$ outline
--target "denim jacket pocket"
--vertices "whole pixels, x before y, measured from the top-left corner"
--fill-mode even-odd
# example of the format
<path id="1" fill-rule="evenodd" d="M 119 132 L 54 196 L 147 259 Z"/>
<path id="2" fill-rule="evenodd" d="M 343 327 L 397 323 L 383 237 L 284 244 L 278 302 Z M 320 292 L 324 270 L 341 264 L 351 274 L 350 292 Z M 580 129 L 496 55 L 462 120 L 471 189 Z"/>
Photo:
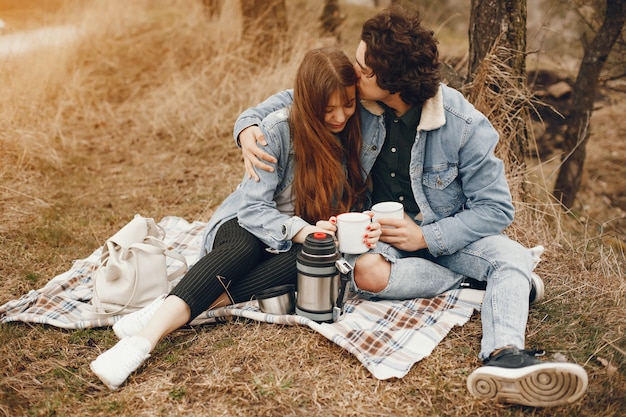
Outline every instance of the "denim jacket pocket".
<path id="1" fill-rule="evenodd" d="M 456 164 L 446 164 L 425 169 L 423 173 L 422 183 L 424 186 L 424 192 L 431 209 L 436 213 L 443 216 L 447 216 L 453 214 L 461 208 L 464 202 L 463 192 L 461 187 L 457 180 L 458 174 L 458 168 Z"/>

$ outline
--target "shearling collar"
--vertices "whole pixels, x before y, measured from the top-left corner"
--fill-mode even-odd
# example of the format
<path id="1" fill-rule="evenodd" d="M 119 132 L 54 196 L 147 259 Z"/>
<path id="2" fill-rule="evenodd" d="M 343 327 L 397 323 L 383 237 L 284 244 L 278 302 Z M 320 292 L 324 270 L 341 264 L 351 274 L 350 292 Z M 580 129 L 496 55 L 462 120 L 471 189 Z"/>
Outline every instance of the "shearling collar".
<path id="1" fill-rule="evenodd" d="M 424 103 L 420 120 L 417 129 L 427 131 L 439 128 L 445 124 L 445 116 L 443 104 L 443 97 L 441 85 L 436 95 Z M 380 116 L 384 114 L 384 108 L 375 101 L 366 100 L 362 100 L 361 103 L 364 108 L 371 113 L 377 116 Z"/>

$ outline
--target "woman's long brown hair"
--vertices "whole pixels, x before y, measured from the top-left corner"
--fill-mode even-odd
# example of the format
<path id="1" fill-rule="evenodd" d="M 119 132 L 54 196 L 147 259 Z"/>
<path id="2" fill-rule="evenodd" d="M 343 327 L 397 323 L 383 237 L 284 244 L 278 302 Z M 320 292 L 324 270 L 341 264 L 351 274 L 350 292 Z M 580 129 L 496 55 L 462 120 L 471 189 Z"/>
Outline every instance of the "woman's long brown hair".
<path id="1" fill-rule="evenodd" d="M 346 92 L 346 87 L 355 86 L 358 80 L 352 64 L 343 51 L 334 47 L 314 49 L 307 53 L 298 69 L 294 89 L 294 98 L 290 116 L 290 126 L 292 134 L 295 160 L 295 176 L 293 186 L 295 197 L 295 213 L 313 225 L 319 219 L 327 219 L 332 215 L 350 210 L 362 203 L 365 189 L 360 162 L 361 139 L 359 109 L 358 104 L 354 114 L 348 121 L 343 131 L 338 136 L 329 131 L 324 122 L 325 112 L 330 98 L 337 91 L 344 94 L 343 100 L 346 104 L 351 99 Z M 347 171 L 341 164 L 347 161 Z"/>

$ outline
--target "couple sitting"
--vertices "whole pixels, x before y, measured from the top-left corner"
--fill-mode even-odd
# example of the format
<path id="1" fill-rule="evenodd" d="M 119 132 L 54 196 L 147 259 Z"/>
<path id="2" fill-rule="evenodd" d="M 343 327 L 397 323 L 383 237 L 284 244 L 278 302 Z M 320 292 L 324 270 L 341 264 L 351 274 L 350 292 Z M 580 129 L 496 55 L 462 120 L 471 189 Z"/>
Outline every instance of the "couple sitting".
<path id="1" fill-rule="evenodd" d="M 374 220 L 362 238 L 370 249 L 366 254 L 346 256 L 353 266 L 352 290 L 367 299 L 404 299 L 435 296 L 471 280 L 486 287 L 481 315 L 483 331 L 480 357 L 485 363 L 468 377 L 467 388 L 473 396 L 532 406 L 550 406 L 576 402 L 587 389 L 587 373 L 576 364 L 542 362 L 524 349 L 529 304 L 543 297 L 543 282 L 533 271 L 532 251 L 501 233 L 513 221 L 514 211 L 502 161 L 493 154 L 499 136 L 487 119 L 458 92 L 440 83 L 438 52 L 433 33 L 421 25 L 418 15 L 394 6 L 377 14 L 364 24 L 354 63 L 338 48 L 318 48 L 307 53 L 298 69 L 293 90 L 282 92 L 241 114 L 235 125 L 235 137 L 241 144 L 248 174 L 237 189 L 219 206 L 206 228 L 203 255 L 170 293 L 115 323 L 114 332 L 122 340 L 91 363 L 92 370 L 110 389 L 116 389 L 144 362 L 159 341 L 209 308 L 250 300 L 258 292 L 278 285 L 296 284 L 296 256 L 307 234 L 318 231 L 335 234 L 335 214 L 366 209 L 381 201 L 399 201 L 404 205 L 405 218 Z"/>

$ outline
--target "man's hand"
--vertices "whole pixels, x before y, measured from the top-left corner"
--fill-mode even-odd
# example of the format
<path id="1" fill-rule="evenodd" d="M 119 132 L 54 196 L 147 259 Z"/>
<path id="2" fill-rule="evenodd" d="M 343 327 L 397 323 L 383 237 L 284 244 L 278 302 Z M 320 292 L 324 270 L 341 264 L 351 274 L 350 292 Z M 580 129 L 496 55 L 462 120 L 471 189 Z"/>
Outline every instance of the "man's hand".
<path id="1" fill-rule="evenodd" d="M 379 219 L 378 221 L 382 227 L 382 234 L 379 239 L 380 241 L 385 242 L 399 249 L 406 251 L 414 251 L 427 248 L 427 245 L 421 228 L 413 221 L 405 215 L 405 219 L 394 219 L 390 218 L 384 219 Z"/>
<path id="2" fill-rule="evenodd" d="M 269 172 L 273 172 L 274 168 L 262 162 L 265 161 L 272 163 L 277 163 L 277 159 L 265 152 L 257 145 L 266 146 L 267 144 L 259 126 L 253 125 L 241 131 L 239 135 L 239 142 L 242 150 L 242 154 L 244 161 L 245 168 L 249 178 L 258 182 L 259 178 L 255 171 L 255 167 Z"/>

